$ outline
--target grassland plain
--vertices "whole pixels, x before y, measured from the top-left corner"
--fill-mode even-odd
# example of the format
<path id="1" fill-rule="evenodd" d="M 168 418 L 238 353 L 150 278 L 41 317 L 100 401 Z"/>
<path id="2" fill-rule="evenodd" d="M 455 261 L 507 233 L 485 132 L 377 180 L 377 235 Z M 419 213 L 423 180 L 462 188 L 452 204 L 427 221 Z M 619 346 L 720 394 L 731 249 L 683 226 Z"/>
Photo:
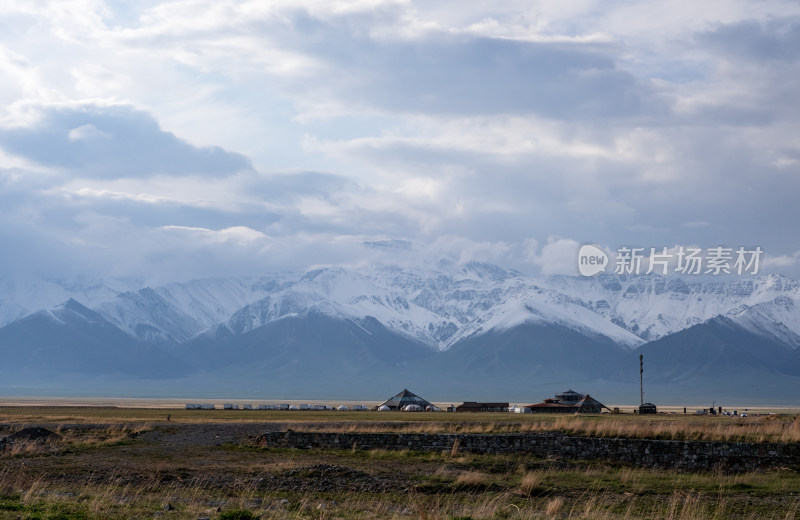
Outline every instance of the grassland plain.
<path id="1" fill-rule="evenodd" d="M 794 415 L 739 418 L 672 415 L 656 416 L 524 416 L 509 414 L 482 414 L 335 412 L 221 411 L 100 407 L 0 407 L 0 438 L 5 439 L 0 457 L 0 518 L 29 519 L 133 518 L 196 519 L 254 518 L 271 519 L 480 519 L 585 518 L 590 519 L 799 518 L 800 506 L 800 470 L 790 467 L 744 473 L 669 471 L 628 466 L 617 462 L 544 459 L 529 455 L 480 455 L 461 453 L 456 449 L 433 453 L 379 450 L 297 450 L 260 447 L 251 441 L 261 433 L 288 429 L 322 431 L 495 433 L 558 430 L 576 435 L 759 442 L 800 442 L 800 424 Z"/>

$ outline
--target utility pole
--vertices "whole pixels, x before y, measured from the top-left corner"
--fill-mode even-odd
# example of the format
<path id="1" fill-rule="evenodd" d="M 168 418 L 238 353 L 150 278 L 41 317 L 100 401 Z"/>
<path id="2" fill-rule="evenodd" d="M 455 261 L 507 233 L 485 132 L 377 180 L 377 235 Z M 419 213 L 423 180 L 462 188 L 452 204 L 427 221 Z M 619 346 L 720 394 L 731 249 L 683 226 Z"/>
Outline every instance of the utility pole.
<path id="1" fill-rule="evenodd" d="M 641 403 L 639 409 L 639 414 L 658 414 L 656 406 L 651 403 L 647 403 L 646 407 L 644 402 L 643 381 L 643 356 L 644 355 L 640 354 L 640 381 Z"/>
<path id="2" fill-rule="evenodd" d="M 640 405 L 644 405 L 643 396 L 643 356 L 644 355 L 640 354 L 640 388 L 641 398 Z"/>

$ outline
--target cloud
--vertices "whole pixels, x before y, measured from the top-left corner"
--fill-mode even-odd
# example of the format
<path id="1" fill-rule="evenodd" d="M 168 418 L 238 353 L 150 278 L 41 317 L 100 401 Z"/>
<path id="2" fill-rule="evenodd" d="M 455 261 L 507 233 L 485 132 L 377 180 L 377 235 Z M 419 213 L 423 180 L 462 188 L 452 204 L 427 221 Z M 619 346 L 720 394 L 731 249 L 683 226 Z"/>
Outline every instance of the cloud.
<path id="1" fill-rule="evenodd" d="M 163 230 L 167 232 L 176 231 L 190 234 L 200 240 L 204 240 L 213 243 L 227 243 L 231 242 L 239 244 L 252 244 L 253 242 L 267 240 L 270 238 L 263 233 L 244 226 L 237 226 L 216 231 L 203 228 L 199 228 L 176 226 L 164 226 Z"/>
<path id="2" fill-rule="evenodd" d="M 528 242 L 528 253 L 532 262 L 540 267 L 541 274 L 546 275 L 578 275 L 578 252 L 580 248 L 580 244 L 576 241 L 572 239 L 556 237 L 549 237 L 546 244 L 542 246 L 541 250 L 537 251 L 534 243 Z"/>
<path id="3" fill-rule="evenodd" d="M 696 36 L 700 43 L 708 45 L 713 51 L 724 55 L 737 62 L 744 60 L 759 63 L 792 62 L 797 63 L 800 55 L 800 16 L 791 16 L 763 21 L 752 19 L 717 25 L 714 29 L 702 32 Z"/>
<path id="4" fill-rule="evenodd" d="M 173 0 L 125 5 L 84 0 L 77 2 L 4 3 L 0 10 L 0 242 L 10 248 L 9 266 L 58 272 L 57 258 L 79 270 L 180 277 L 346 262 L 353 264 L 388 257 L 409 262 L 442 254 L 454 262 L 491 261 L 533 273 L 574 273 L 577 243 L 662 247 L 668 244 L 761 245 L 775 270 L 799 272 L 796 264 L 800 150 L 797 141 L 800 6 L 778 2 L 673 2 L 670 7 L 620 2 L 529 2 L 434 4 L 410 1 L 290 2 Z"/>
<path id="5" fill-rule="evenodd" d="M 800 262 L 800 249 L 790 254 L 772 256 L 767 254 L 762 263 L 762 267 L 766 269 L 777 268 L 796 267 Z"/>
<path id="6" fill-rule="evenodd" d="M 69 140 L 74 141 L 79 141 L 83 140 L 87 141 L 101 139 L 107 139 L 113 137 L 108 133 L 100 130 L 92 124 L 85 124 L 69 131 L 68 136 Z"/>
<path id="7" fill-rule="evenodd" d="M 332 34 L 325 38 L 327 48 L 313 49 L 314 55 L 325 58 L 330 67 L 339 71 L 345 79 L 326 82 L 313 88 L 328 95 L 354 102 L 369 103 L 381 111 L 472 115 L 505 113 L 510 114 L 530 113 L 556 119 L 627 117 L 654 109 L 659 100 L 649 98 L 646 86 L 640 84 L 627 72 L 617 69 L 607 52 L 590 45 L 528 42 L 464 36 L 434 35 L 412 41 L 380 41 L 357 39 L 347 34 Z M 321 30 L 335 32 L 336 28 L 316 27 L 315 31 Z"/>
<path id="8" fill-rule="evenodd" d="M 35 125 L 0 127 L 0 146 L 8 152 L 48 166 L 64 169 L 74 175 L 105 178 L 146 177 L 159 174 L 179 175 L 225 175 L 252 168 L 250 161 L 244 156 L 226 151 L 218 147 L 196 147 L 161 129 L 155 119 L 149 114 L 128 105 L 110 105 L 81 104 L 69 106 L 42 106 L 36 108 Z"/>

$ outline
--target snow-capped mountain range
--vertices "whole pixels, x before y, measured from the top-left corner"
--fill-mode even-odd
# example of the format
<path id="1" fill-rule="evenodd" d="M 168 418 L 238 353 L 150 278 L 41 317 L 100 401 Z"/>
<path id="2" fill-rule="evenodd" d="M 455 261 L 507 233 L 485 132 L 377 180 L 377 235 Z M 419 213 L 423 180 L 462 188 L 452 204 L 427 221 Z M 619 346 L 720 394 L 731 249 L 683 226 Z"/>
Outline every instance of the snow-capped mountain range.
<path id="1" fill-rule="evenodd" d="M 47 342 L 22 326 L 44 316 L 66 323 L 59 311 L 69 305 L 71 318 L 91 315 L 92 322 L 102 319 L 138 343 L 185 355 L 186 349 L 201 343 L 207 351 L 216 344 L 232 346 L 231 338 L 251 338 L 256 333 L 281 322 L 319 316 L 355 325 L 372 335 L 375 331 L 364 324 L 366 319 L 408 343 L 431 348 L 431 352 L 459 351 L 459 345 L 526 327 L 541 331 L 546 327 L 574 333 L 580 337 L 617 346 L 620 352 L 630 352 L 647 344 L 720 318 L 754 336 L 792 351 L 800 347 L 800 282 L 775 275 L 704 280 L 660 276 L 534 277 L 488 264 L 472 263 L 461 265 L 444 261 L 434 268 L 403 268 L 384 264 L 352 269 L 337 267 L 253 277 L 212 278 L 140 288 L 133 282 L 62 282 L 50 280 L 0 281 L 0 349 L 25 348 L 14 341 Z"/>
<path id="2" fill-rule="evenodd" d="M 55 297 L 45 293 L 40 301 L 43 309 L 53 306 L 53 298 L 74 299 L 94 310 L 134 337 L 180 343 L 200 334 L 224 328 L 239 335 L 282 318 L 311 311 L 348 320 L 372 316 L 389 329 L 442 351 L 464 338 L 493 329 L 507 329 L 525 322 L 556 323 L 610 338 L 621 345 L 635 347 L 719 316 L 727 316 L 752 332 L 772 336 L 795 347 L 800 346 L 800 282 L 774 275 L 753 278 L 695 282 L 675 277 L 645 276 L 624 278 L 619 276 L 534 278 L 484 263 L 439 270 L 411 270 L 382 265 L 364 269 L 329 268 L 300 273 L 283 273 L 256 278 L 213 278 L 120 292 L 120 284 L 61 284 Z M 25 313 L 3 315 L 2 326 Z M 15 302 L 3 302 L 0 308 L 23 308 Z M 24 302 L 32 312 L 37 302 L 29 300 Z"/>

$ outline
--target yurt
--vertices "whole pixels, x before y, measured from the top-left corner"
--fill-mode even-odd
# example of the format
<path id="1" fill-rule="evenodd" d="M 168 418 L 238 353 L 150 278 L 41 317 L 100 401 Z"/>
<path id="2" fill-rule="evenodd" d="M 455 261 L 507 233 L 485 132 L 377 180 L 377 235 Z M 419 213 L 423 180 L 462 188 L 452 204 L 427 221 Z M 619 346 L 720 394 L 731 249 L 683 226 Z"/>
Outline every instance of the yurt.
<path id="1" fill-rule="evenodd" d="M 440 409 L 428 401 L 420 397 L 406 389 L 377 406 L 378 411 L 384 406 L 391 410 L 397 411 L 404 410 L 406 406 L 411 405 L 419 406 L 421 410 L 429 409 L 433 411 L 441 411 Z"/>

